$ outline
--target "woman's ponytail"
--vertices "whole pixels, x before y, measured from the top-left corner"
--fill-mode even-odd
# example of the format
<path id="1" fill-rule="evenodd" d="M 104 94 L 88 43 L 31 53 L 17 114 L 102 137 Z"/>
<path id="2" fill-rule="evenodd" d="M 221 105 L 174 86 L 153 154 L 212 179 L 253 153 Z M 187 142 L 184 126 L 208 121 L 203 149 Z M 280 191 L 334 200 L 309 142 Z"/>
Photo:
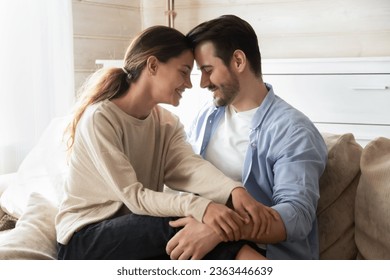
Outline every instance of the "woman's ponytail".
<path id="1" fill-rule="evenodd" d="M 88 106 L 107 99 L 111 99 L 123 95 L 129 88 L 131 81 L 128 76 L 130 76 L 121 68 L 102 68 L 91 75 L 84 83 L 78 92 L 78 99 L 75 108 L 73 118 L 66 131 L 69 135 L 67 143 L 68 150 L 71 150 L 74 143 L 77 124 Z"/>

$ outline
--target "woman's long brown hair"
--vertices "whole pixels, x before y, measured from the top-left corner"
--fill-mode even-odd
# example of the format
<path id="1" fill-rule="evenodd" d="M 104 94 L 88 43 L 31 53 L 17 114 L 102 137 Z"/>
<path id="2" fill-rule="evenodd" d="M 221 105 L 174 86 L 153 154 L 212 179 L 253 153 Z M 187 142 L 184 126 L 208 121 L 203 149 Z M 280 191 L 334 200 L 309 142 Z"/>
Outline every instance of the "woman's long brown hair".
<path id="1" fill-rule="evenodd" d="M 98 70 L 88 78 L 78 92 L 78 99 L 74 111 L 73 117 L 67 128 L 66 132 L 69 136 L 67 143 L 68 149 L 70 152 L 75 141 L 77 126 L 87 107 L 92 104 L 108 99 L 116 98 L 126 93 L 131 85 L 131 83 L 136 81 L 145 67 L 148 57 L 154 56 L 163 63 L 167 62 L 171 58 L 179 56 L 183 51 L 191 49 L 190 43 L 184 34 L 172 28 L 164 26 L 153 26 L 143 31 L 132 41 L 127 50 L 124 59 L 124 64 L 123 68 L 103 68 Z"/>

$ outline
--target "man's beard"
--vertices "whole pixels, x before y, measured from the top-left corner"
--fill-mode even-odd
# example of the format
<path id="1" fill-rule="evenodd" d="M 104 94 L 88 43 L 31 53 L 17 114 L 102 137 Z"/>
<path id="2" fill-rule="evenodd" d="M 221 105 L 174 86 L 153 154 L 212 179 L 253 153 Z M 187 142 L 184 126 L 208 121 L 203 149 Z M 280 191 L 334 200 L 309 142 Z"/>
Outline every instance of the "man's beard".
<path id="1" fill-rule="evenodd" d="M 240 88 L 239 84 L 238 79 L 234 74 L 230 72 L 230 75 L 231 79 L 225 84 L 221 84 L 219 87 L 220 92 L 221 96 L 216 97 L 215 95 L 214 98 L 214 102 L 215 106 L 219 107 L 220 106 L 226 106 L 232 103 L 232 102 L 238 94 Z"/>

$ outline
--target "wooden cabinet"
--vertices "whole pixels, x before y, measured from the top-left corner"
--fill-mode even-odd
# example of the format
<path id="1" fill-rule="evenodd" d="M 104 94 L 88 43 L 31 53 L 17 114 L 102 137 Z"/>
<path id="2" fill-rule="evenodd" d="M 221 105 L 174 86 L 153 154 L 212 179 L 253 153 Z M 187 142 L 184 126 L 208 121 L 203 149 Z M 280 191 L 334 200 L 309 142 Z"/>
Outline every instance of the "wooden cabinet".
<path id="1" fill-rule="evenodd" d="M 264 81 L 273 85 L 275 93 L 304 113 L 311 119 L 322 132 L 343 133 L 349 132 L 353 133 L 360 144 L 364 145 L 374 138 L 381 136 L 390 138 L 390 58 L 358 58 L 316 59 L 264 60 L 263 65 Z"/>

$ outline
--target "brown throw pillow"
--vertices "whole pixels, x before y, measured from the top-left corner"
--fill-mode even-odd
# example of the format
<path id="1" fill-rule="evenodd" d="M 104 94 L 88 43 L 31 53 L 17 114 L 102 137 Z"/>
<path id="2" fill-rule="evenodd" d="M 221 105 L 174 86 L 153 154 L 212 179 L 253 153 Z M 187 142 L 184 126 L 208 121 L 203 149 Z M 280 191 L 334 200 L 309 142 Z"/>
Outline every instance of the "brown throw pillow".
<path id="1" fill-rule="evenodd" d="M 390 259 L 390 139 L 381 137 L 372 141 L 364 148 L 361 161 L 361 169 L 362 173 L 357 191 L 355 215 L 356 223 L 355 234 L 356 242 L 359 252 L 358 259 Z"/>
<path id="2" fill-rule="evenodd" d="M 339 135 L 324 133 L 322 135 L 328 148 L 328 161 L 324 172 L 320 179 L 320 196 L 317 211 L 319 230 L 320 259 L 355 259 L 357 254 L 357 249 L 354 238 L 354 212 L 356 191 L 360 175 L 360 159 L 362 151 L 362 147 L 356 142 L 354 136 L 350 133 Z"/>

